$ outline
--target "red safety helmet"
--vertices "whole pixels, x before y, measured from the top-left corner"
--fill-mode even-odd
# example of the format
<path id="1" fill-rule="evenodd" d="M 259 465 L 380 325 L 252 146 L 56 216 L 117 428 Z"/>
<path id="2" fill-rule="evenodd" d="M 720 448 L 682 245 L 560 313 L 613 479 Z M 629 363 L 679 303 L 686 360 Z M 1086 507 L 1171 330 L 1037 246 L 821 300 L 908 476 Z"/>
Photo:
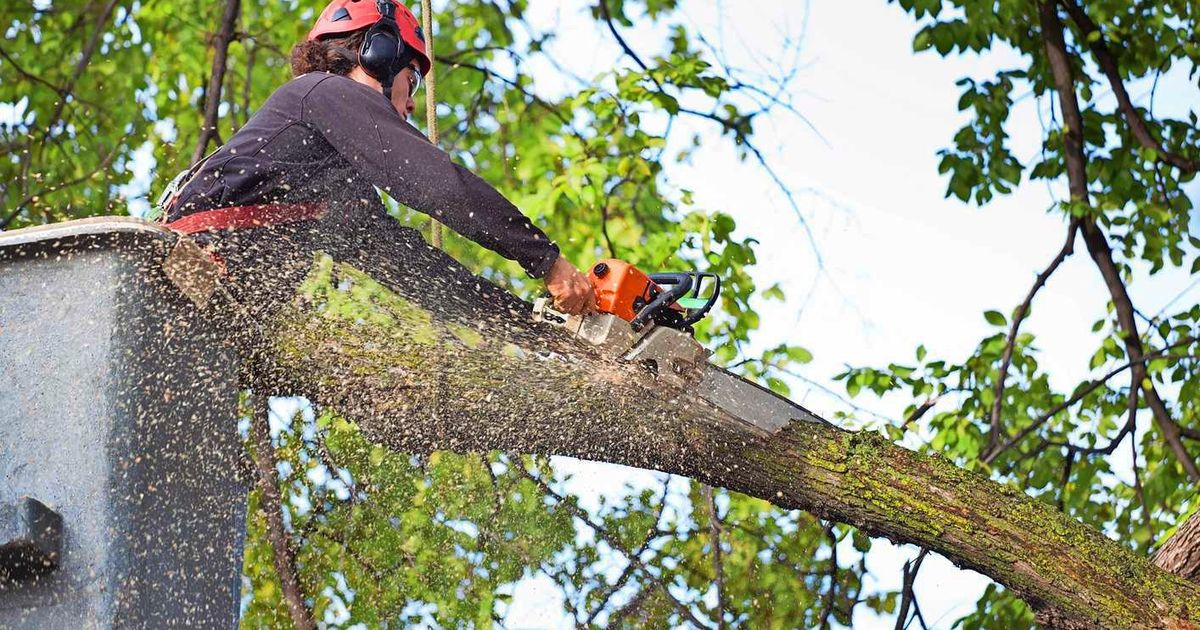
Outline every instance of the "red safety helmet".
<path id="1" fill-rule="evenodd" d="M 369 27 L 374 24 L 382 17 L 373 0 L 333 0 L 324 9 L 307 37 L 309 41 L 335 35 L 348 33 Z M 423 31 L 415 15 L 402 3 L 396 0 L 390 0 L 396 6 L 396 22 L 405 45 L 415 54 L 422 76 L 429 72 L 431 65 L 426 49 Z"/>

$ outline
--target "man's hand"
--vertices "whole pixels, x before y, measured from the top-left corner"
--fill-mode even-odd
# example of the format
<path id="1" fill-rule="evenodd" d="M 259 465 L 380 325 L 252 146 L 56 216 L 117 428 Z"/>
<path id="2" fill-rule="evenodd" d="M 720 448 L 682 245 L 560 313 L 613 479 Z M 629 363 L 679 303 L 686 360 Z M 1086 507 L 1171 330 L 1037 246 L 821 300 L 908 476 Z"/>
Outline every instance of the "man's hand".
<path id="1" fill-rule="evenodd" d="M 546 287 L 553 297 L 555 308 L 565 313 L 573 315 L 582 315 L 596 311 L 596 300 L 593 286 L 587 277 L 578 270 L 564 257 L 560 255 L 556 260 L 545 277 L 545 283 Z"/>

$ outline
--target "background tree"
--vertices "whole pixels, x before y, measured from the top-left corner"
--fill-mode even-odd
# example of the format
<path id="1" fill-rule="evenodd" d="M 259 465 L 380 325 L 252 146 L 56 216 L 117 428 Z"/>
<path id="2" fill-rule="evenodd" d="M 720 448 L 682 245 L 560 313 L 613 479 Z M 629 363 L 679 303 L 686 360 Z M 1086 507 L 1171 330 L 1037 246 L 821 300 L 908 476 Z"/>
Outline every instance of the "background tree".
<path id="1" fill-rule="evenodd" d="M 1125 2 L 1089 3 L 1091 27 L 1079 6 L 1008 3 L 998 13 L 987 3 L 901 2 L 927 25 L 915 44 L 944 54 L 1005 43 L 1024 54 L 1028 66 L 965 84 L 962 105 L 977 114 L 943 156 L 951 194 L 982 204 L 1021 180 L 1024 168 L 1005 148 L 1004 124 L 1016 89 L 1067 104 L 1066 92 L 1083 96 L 1079 122 L 1047 130 L 1045 160 L 1030 167 L 1030 176 L 1060 181 L 1082 162 L 1063 212 L 1067 244 L 1054 260 L 1068 256 L 1079 234 L 1110 284 L 1113 315 L 1099 313 L 1096 378 L 1070 392 L 1054 392 L 1037 366 L 1035 339 L 1019 330 L 1044 276 L 1018 311 L 986 315 L 1001 329 L 960 364 L 917 353 L 917 365 L 847 371 L 848 391 L 911 392 L 915 402 L 889 436 L 992 472 L 1144 552 L 1192 507 L 1196 426 L 1194 357 L 1197 308 L 1144 317 L 1121 294 L 1122 270 L 1146 260 L 1154 269 L 1187 264 L 1197 243 L 1187 238 L 1188 201 L 1178 187 L 1194 173 L 1196 122 L 1160 120 L 1121 101 L 1115 84 L 1152 77 L 1198 55 L 1194 12 L 1186 2 L 1151 7 Z M 244 428 L 263 475 L 248 525 L 245 620 L 248 625 L 432 620 L 486 625 L 503 616 L 514 581 L 537 572 L 558 583 L 569 613 L 581 624 L 848 626 L 858 605 L 920 617 L 912 591 L 868 593 L 861 582 L 870 541 L 850 528 L 681 480 L 588 511 L 578 506 L 544 462 L 509 455 L 402 457 L 370 444 L 338 417 L 302 413 L 277 423 L 269 441 L 261 414 Z M 706 121 L 764 169 L 773 167 L 755 144 L 754 121 L 767 111 L 795 111 L 788 99 L 792 54 L 766 77 L 727 66 L 719 49 L 679 18 L 677 2 L 602 0 L 591 4 L 596 29 L 625 52 L 611 73 L 579 78 L 545 52 L 553 33 L 536 32 L 518 1 L 438 5 L 439 115 L 444 146 L 541 221 L 577 263 L 611 253 L 653 270 L 700 264 L 727 278 L 722 316 L 700 332 L 716 358 L 786 392 L 788 371 L 809 358 L 804 349 L 785 345 L 751 356 L 742 350 L 758 325 L 751 294 L 782 295 L 775 287 L 755 287 L 747 268 L 755 262 L 754 240 L 734 238 L 731 217 L 692 206 L 689 192 L 670 186 L 669 165 L 690 155 L 666 155 L 674 120 L 684 117 Z M 122 213 L 146 194 L 144 164 L 160 182 L 232 134 L 288 73 L 285 55 L 321 7 L 254 0 L 158 3 L 80 1 L 6 7 L 1 22 L 8 30 L 0 51 L 0 102 L 13 105 L 13 118 L 0 135 L 1 226 L 13 227 L 94 214 Z M 512 265 L 451 237 L 446 249 L 490 278 L 524 294 L 534 289 Z M 1001 589 L 989 589 L 968 626 L 1009 627 L 1031 621 L 1027 607 Z M 651 21 L 670 35 L 654 50 L 637 51 L 625 38 L 634 18 Z M 1129 484 L 1115 476 L 1106 456 L 1127 442 L 1144 461 Z M 536 60 L 558 69 L 561 86 L 547 87 L 523 71 Z M 1119 102 L 1092 99 L 1090 73 L 1109 85 Z M 396 216 L 421 226 L 425 217 L 395 206 Z M 1066 88 L 1054 71 L 1056 55 L 1066 57 Z M 1061 20 L 1062 43 L 1053 41 L 1053 15 Z"/>
<path id="2" fill-rule="evenodd" d="M 891 436 L 949 456 L 964 467 L 985 469 L 1146 554 L 1195 509 L 1198 473 L 1197 334 L 1200 306 L 1185 301 L 1153 314 L 1138 308 L 1126 287 L 1131 279 L 1176 268 L 1200 272 L 1199 240 L 1188 231 L 1193 205 L 1183 187 L 1196 176 L 1200 132 L 1194 108 L 1181 120 L 1155 112 L 1154 97 L 1160 76 L 1195 66 L 1200 56 L 1195 3 L 1052 0 L 1004 3 L 901 0 L 897 3 L 921 23 L 913 48 L 946 56 L 1003 49 L 1017 53 L 1018 62 L 986 79 L 964 77 L 959 108 L 973 116 L 941 154 L 940 171 L 948 176 L 947 195 L 981 205 L 1009 192 L 1024 178 L 1047 181 L 1061 197 L 1050 211 L 1063 216 L 1064 244 L 1034 281 L 1025 298 L 1007 313 L 989 310 L 984 317 L 997 328 L 969 357 L 958 361 L 930 356 L 918 347 L 915 363 L 852 369 L 843 374 L 849 394 L 902 392 L 913 399 L 908 412 L 929 420 L 888 429 Z M 1085 249 L 1109 294 L 1097 297 L 1095 320 L 1096 351 L 1085 360 L 1093 375 L 1068 391 L 1055 390 L 1039 365 L 1036 338 L 1021 329 L 1045 284 L 1079 245 Z M 1040 157 L 1025 165 L 1010 152 L 1007 127 L 1015 100 L 1032 96 L 1048 116 Z M 1000 589 L 989 589 L 965 627 L 1029 623 L 1028 607 Z M 929 430 L 927 441 L 911 435 Z M 1149 92 L 1140 104 L 1135 91 Z M 1120 448 L 1129 458 L 1114 456 Z"/>

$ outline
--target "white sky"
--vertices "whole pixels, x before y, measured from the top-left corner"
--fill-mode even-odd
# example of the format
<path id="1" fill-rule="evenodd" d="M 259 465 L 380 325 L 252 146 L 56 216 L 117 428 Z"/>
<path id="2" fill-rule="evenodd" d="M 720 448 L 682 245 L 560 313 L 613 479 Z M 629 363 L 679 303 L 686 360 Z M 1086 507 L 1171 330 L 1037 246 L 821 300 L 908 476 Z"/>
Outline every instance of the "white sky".
<path id="1" fill-rule="evenodd" d="M 781 281 L 790 299 L 783 305 L 763 304 L 758 344 L 797 343 L 812 349 L 816 359 L 803 370 L 806 376 L 841 392 L 845 389 L 830 378 L 845 366 L 911 362 L 916 345 L 924 342 L 931 354 L 961 361 L 990 329 L 981 315 L 987 309 L 1009 312 L 1024 297 L 1036 274 L 1055 256 L 1065 237 L 1065 223 L 1047 212 L 1053 201 L 1045 183 L 1029 184 L 981 209 L 943 198 L 947 182 L 937 174 L 938 150 L 948 145 L 965 117 L 957 108 L 960 76 L 984 77 L 1005 64 L 1023 67 L 1011 53 L 943 59 L 932 53 L 914 54 L 910 45 L 917 26 L 898 6 L 878 0 L 817 0 L 812 3 L 804 44 L 804 68 L 795 80 L 795 103 L 829 144 L 785 112 L 757 126 L 757 141 L 790 187 L 816 191 L 800 200 L 820 245 L 828 274 L 818 276 L 807 240 L 791 209 L 752 160 L 743 164 L 702 120 L 689 125 L 708 139 L 692 165 L 670 168 L 671 182 L 695 191 L 699 207 L 727 211 L 737 219 L 741 234 L 760 239 L 757 279 L 762 287 Z M 1083 376 L 1095 344 L 1089 325 L 1103 315 L 1106 294 L 1093 265 L 1082 250 L 1047 284 L 1023 330 L 1037 334 L 1041 361 L 1059 387 L 1069 387 Z M 781 33 L 796 36 L 803 24 L 803 3 L 795 0 L 758 0 L 748 3 L 685 2 L 684 12 L 710 36 L 719 31 L 717 14 L 724 8 L 723 40 L 736 65 L 749 63 L 742 46 L 769 60 Z M 918 599 L 931 627 L 945 627 L 970 610 L 988 580 L 971 571 L 960 571 L 940 557 L 928 557 L 917 581 Z M 564 3 L 556 16 L 541 16 L 549 23 L 558 18 L 562 42 L 550 48 L 567 66 L 600 71 L 620 57 L 616 45 L 594 39 L 577 3 Z M 576 476 L 570 487 L 588 505 L 628 484 L 658 486 L 657 475 L 619 467 L 559 459 L 559 468 Z M 506 623 L 511 628 L 570 625 L 557 611 L 554 588 L 542 577 L 521 584 Z M 1027 165 L 1038 153 L 1042 131 L 1035 101 L 1026 97 L 1017 104 L 1008 130 L 1016 157 Z M 1185 273 L 1138 278 L 1131 288 L 1135 301 L 1154 313 L 1188 283 Z M 898 588 L 902 565 L 916 550 L 878 542 L 868 565 L 881 587 Z M 1178 73 L 1159 87 L 1155 111 L 1168 112 L 1196 102 L 1194 88 Z M 819 391 L 795 382 L 794 398 L 828 416 L 841 405 Z M 908 400 L 876 402 L 864 396 L 857 402 L 895 418 Z M 873 618 L 863 608 L 855 619 L 858 628 L 893 628 L 895 619 Z M 625 33 L 642 50 L 655 50 L 653 33 Z M 1134 85 L 1133 94 L 1144 102 L 1148 87 Z M 805 304 L 802 300 L 815 281 L 817 288 Z M 1176 305 L 1197 299 L 1194 291 Z"/>

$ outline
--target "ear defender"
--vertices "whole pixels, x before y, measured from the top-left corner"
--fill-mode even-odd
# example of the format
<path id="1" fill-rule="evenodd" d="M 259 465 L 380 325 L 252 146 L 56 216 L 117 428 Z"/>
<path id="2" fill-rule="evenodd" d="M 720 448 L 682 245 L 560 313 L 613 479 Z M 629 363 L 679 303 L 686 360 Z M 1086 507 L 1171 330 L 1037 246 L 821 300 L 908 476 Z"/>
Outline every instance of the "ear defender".
<path id="1" fill-rule="evenodd" d="M 394 78 L 403 68 L 402 61 L 406 52 L 406 47 L 401 36 L 395 15 L 395 6 L 391 0 L 375 0 L 380 17 L 366 32 L 359 53 L 359 64 L 371 76 L 380 81 L 385 96 L 390 101 Z"/>

